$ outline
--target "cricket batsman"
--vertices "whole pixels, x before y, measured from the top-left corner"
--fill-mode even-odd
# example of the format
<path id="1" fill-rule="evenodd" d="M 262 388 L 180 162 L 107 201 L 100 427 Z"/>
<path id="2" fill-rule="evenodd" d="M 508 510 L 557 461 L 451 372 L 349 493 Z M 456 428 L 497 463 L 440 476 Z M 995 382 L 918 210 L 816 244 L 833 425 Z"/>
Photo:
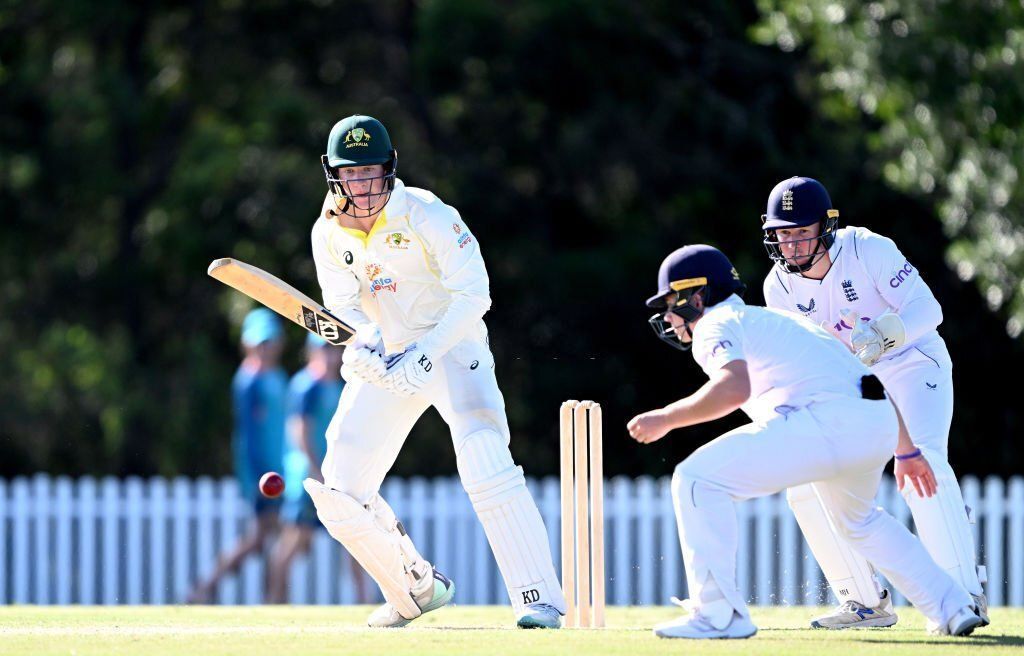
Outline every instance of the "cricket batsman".
<path id="1" fill-rule="evenodd" d="M 937 634 L 967 635 L 982 623 L 969 594 L 931 559 L 923 545 L 903 525 L 873 504 L 883 470 L 895 450 L 898 480 L 910 479 L 914 493 L 926 498 L 935 492 L 935 478 L 926 460 L 913 443 L 879 380 L 842 344 L 819 326 L 777 310 L 746 305 L 739 295 L 746 289 L 726 256 L 712 247 L 694 244 L 672 252 L 660 267 L 657 292 L 646 304 L 659 312 L 650 320 L 660 338 L 684 350 L 689 349 L 710 380 L 693 394 L 671 405 L 636 416 L 627 424 L 631 436 L 642 444 L 654 442 L 672 430 L 720 418 L 742 408 L 752 421 L 700 447 L 676 468 L 672 481 L 673 501 L 678 522 L 690 599 L 679 604 L 689 611 L 687 616 L 655 626 L 655 635 L 670 638 L 747 638 L 757 633 L 736 580 L 737 522 L 734 502 L 767 495 L 807 483 L 838 532 L 863 557 L 872 562 L 931 621 Z"/>
<path id="2" fill-rule="evenodd" d="M 763 283 L 766 306 L 804 316 L 836 335 L 878 377 L 898 408 L 915 443 L 932 467 L 937 481 L 936 495 L 927 498 L 914 494 L 909 486 L 903 487 L 903 496 L 913 515 L 919 537 L 935 561 L 971 594 L 985 626 L 989 620 L 984 592 L 985 568 L 977 566 L 972 532 L 957 478 L 948 462 L 948 440 L 953 411 L 952 363 L 945 344 L 936 329 L 942 320 L 942 309 L 920 274 L 891 240 L 861 227 L 838 228 L 838 215 L 824 186 L 812 178 L 793 177 L 777 184 L 770 194 L 762 224 L 765 245 L 774 266 Z M 788 489 L 786 497 L 810 546 L 840 604 L 833 612 L 811 620 L 814 628 L 833 628 L 892 626 L 897 620 L 888 591 L 880 588 L 869 562 L 834 531 L 818 498 L 808 484 Z"/>
<path id="3" fill-rule="evenodd" d="M 483 316 L 490 307 L 489 282 L 477 239 L 457 212 L 428 191 L 405 186 L 396 176 L 397 156 L 384 125 L 369 116 L 350 116 L 333 125 L 322 161 L 330 191 L 312 231 L 312 250 L 326 308 L 359 331 L 344 353 L 342 372 L 347 381 L 336 413 L 327 430 L 327 452 L 321 468 L 325 482 L 304 481 L 322 523 L 378 583 L 387 602 L 368 617 L 371 627 L 399 627 L 450 602 L 455 586 L 420 553 L 378 490 L 416 420 L 432 405 L 450 427 L 460 478 L 484 529 L 506 585 L 519 628 L 558 628 L 566 606 L 554 568 L 545 526 L 525 482 L 523 470 L 512 461 L 503 397 L 497 384 Z"/>

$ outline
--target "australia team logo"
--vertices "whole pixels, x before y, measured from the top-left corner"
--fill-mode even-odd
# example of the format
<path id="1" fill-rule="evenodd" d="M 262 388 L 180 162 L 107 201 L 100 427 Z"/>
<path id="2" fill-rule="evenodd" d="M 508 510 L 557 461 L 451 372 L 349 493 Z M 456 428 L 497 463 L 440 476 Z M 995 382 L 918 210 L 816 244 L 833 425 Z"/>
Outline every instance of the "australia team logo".
<path id="1" fill-rule="evenodd" d="M 397 292 L 397 282 L 389 276 L 382 275 L 383 271 L 381 265 L 374 263 L 370 263 L 365 266 L 365 271 L 369 284 L 371 294 L 375 299 L 379 293 L 388 292 Z"/>
<path id="2" fill-rule="evenodd" d="M 360 147 L 368 147 L 372 136 L 362 128 L 355 128 L 348 131 L 345 136 L 344 139 L 345 148 Z"/>
<path id="3" fill-rule="evenodd" d="M 399 250 L 408 250 L 410 239 L 402 232 L 392 232 L 387 235 L 385 239 L 385 244 L 387 244 L 389 248 Z"/>
<path id="4" fill-rule="evenodd" d="M 807 307 L 799 303 L 796 304 L 799 311 L 803 313 L 805 316 L 810 314 L 814 312 L 816 307 L 816 301 L 812 298 Z"/>

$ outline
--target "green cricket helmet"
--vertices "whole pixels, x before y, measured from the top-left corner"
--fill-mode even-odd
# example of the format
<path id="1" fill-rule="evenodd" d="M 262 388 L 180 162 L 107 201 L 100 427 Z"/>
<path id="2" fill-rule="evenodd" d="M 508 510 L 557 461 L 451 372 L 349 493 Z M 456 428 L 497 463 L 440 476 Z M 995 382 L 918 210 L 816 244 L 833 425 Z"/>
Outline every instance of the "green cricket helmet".
<path id="1" fill-rule="evenodd" d="M 341 120 L 334 125 L 329 135 L 326 154 L 322 155 L 321 160 L 330 190 L 341 212 L 355 218 L 365 218 L 386 204 L 394 188 L 397 168 L 397 152 L 393 147 L 387 131 L 379 120 L 364 115 L 353 115 Z M 367 179 L 340 179 L 337 171 L 342 168 L 377 165 L 384 165 L 384 175 Z M 373 192 L 372 184 L 367 193 L 354 195 L 346 190 L 345 183 L 371 181 L 382 179 L 383 184 L 379 191 Z M 368 209 L 358 208 L 352 200 L 357 197 L 368 198 L 372 206 Z"/>

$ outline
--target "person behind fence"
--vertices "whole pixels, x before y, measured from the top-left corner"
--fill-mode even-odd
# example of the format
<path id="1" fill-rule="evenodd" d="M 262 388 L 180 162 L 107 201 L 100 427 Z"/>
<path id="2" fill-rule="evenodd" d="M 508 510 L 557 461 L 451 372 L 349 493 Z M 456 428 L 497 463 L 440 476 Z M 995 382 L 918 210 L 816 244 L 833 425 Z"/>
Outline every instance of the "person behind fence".
<path id="1" fill-rule="evenodd" d="M 676 467 L 671 484 L 690 599 L 678 602 L 688 614 L 654 627 L 655 635 L 667 638 L 747 638 L 757 633 L 737 581 L 738 528 L 735 502 L 773 494 L 795 485 L 810 484 L 831 522 L 856 551 L 869 560 L 928 618 L 931 633 L 966 636 L 983 622 L 969 593 L 935 563 L 923 546 L 900 522 L 873 504 L 885 465 L 895 451 L 897 485 L 909 483 L 920 497 L 935 494 L 935 475 L 907 432 L 898 411 L 870 370 L 826 330 L 804 319 L 775 310 L 746 305 L 741 297 L 746 288 L 725 254 L 707 245 L 690 245 L 676 250 L 663 261 L 658 274 L 658 291 L 646 304 L 658 312 L 649 320 L 660 338 L 683 351 L 689 349 L 710 380 L 687 398 L 634 417 L 626 426 L 632 438 L 645 445 L 659 440 L 671 430 L 714 420 L 742 408 L 752 421 L 700 447 Z"/>
<path id="2" fill-rule="evenodd" d="M 948 461 L 948 441 L 953 412 L 952 360 L 937 327 L 943 320 L 942 308 L 919 273 L 892 240 L 861 227 L 838 227 L 839 216 L 823 184 L 811 178 L 793 177 L 778 183 L 770 194 L 762 224 L 765 246 L 775 265 L 763 281 L 766 306 L 804 316 L 833 333 L 871 369 L 892 396 L 917 445 L 921 448 L 936 475 L 938 490 L 932 498 L 920 498 L 905 487 L 903 495 L 911 511 L 919 537 L 934 559 L 971 593 L 986 625 L 989 620 L 984 590 L 985 567 L 978 567 L 969 517 L 955 473 Z M 812 628 L 834 628 L 889 626 L 897 621 L 890 594 L 879 585 L 870 564 L 835 533 L 810 486 L 787 489 L 787 499 L 810 546 L 840 604 L 836 609 L 811 621 Z"/>
<path id="3" fill-rule="evenodd" d="M 285 482 L 284 500 L 281 515 L 282 530 L 269 562 L 267 602 L 283 603 L 287 600 L 289 573 L 294 558 L 309 551 L 314 533 L 321 526 L 311 499 L 305 491 L 302 482 L 307 477 L 323 482 L 319 466 L 326 452 L 326 430 L 335 412 L 344 383 L 339 374 L 343 349 L 331 346 L 316 334 L 309 333 L 306 341 L 305 352 L 307 363 L 289 382 L 286 427 L 288 439 L 285 453 L 283 474 Z M 349 558 L 351 580 L 355 588 L 357 604 L 369 603 L 364 575 L 357 562 Z"/>
<path id="4" fill-rule="evenodd" d="M 258 308 L 248 313 L 243 322 L 241 336 L 244 358 L 232 381 L 232 396 L 234 415 L 233 448 L 235 471 L 242 497 L 250 503 L 254 517 L 248 532 L 230 549 L 219 556 L 213 573 L 197 585 L 188 597 L 189 603 L 211 603 L 217 586 L 226 575 L 237 570 L 249 555 L 261 553 L 269 539 L 276 533 L 281 499 L 269 499 L 261 495 L 258 482 L 264 472 L 281 470 L 285 438 L 285 405 L 287 378 L 279 363 L 284 346 L 283 331 L 278 317 L 268 309 Z"/>
<path id="5" fill-rule="evenodd" d="M 358 331 L 353 342 L 346 348 L 342 373 L 347 381 L 337 413 L 328 429 L 326 455 L 322 465 L 324 483 L 307 478 L 305 485 L 328 532 L 358 560 L 380 587 L 386 602 L 368 617 L 370 627 L 399 627 L 452 601 L 455 585 L 419 552 L 379 489 L 414 424 L 427 408 L 434 406 L 450 428 L 459 476 L 485 532 L 506 587 L 518 627 L 558 629 L 566 608 L 542 517 L 509 448 L 510 433 L 483 317 L 491 305 L 489 281 L 478 241 L 458 212 L 429 191 L 406 186 L 396 177 L 397 153 L 384 126 L 374 118 L 354 115 L 340 121 L 332 128 L 322 160 L 329 190 L 312 230 L 313 256 L 326 307 Z"/>

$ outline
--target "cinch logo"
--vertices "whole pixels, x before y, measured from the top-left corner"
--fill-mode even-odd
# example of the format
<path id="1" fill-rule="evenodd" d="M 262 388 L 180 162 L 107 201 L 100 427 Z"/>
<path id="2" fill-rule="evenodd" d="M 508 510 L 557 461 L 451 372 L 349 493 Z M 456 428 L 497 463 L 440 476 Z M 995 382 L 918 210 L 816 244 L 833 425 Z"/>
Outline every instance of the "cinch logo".
<path id="1" fill-rule="evenodd" d="M 467 245 L 472 242 L 472 238 L 468 231 L 467 233 L 460 235 L 458 239 L 458 244 L 460 249 L 465 247 Z"/>
<path id="2" fill-rule="evenodd" d="M 355 128 L 348 131 L 344 137 L 345 149 L 355 147 L 368 147 L 372 136 L 362 128 Z"/>
<path id="3" fill-rule="evenodd" d="M 906 261 L 903 267 L 898 271 L 894 277 L 890 279 L 889 283 L 891 288 L 898 288 L 902 282 L 903 282 L 913 273 L 914 269 L 909 263 L 909 261 Z"/>
<path id="4" fill-rule="evenodd" d="M 720 349 L 730 348 L 732 345 L 729 340 L 723 340 L 716 345 L 713 349 L 711 354 L 713 358 Z"/>
<path id="5" fill-rule="evenodd" d="M 807 315 L 815 311 L 816 304 L 813 298 L 810 301 L 808 306 L 805 306 L 799 303 L 796 304 L 798 309 L 803 313 Z"/>

